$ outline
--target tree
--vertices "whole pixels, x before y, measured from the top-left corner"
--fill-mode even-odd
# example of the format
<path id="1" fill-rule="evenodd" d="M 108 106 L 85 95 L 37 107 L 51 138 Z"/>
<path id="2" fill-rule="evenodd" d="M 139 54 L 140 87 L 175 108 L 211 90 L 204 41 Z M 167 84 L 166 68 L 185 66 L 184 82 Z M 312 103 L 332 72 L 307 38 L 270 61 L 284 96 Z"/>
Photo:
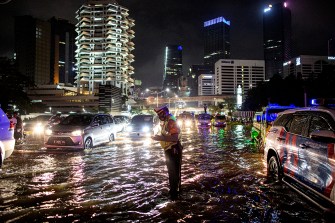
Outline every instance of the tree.
<path id="1" fill-rule="evenodd" d="M 18 72 L 14 65 L 12 61 L 8 59 L 1 59 L 0 62 L 0 101 L 1 105 L 4 110 L 9 110 L 10 104 L 14 105 L 15 104 L 18 109 L 22 111 L 29 111 L 31 107 L 30 99 L 29 99 L 25 90 L 30 86 L 33 86 L 33 84 L 28 77 Z"/>

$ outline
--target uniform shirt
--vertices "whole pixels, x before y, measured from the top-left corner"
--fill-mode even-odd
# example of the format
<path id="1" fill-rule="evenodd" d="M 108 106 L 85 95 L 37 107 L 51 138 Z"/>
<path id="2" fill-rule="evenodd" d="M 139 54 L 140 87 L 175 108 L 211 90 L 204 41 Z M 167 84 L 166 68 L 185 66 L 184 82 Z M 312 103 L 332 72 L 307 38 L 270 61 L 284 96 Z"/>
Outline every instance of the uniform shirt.
<path id="1" fill-rule="evenodd" d="M 176 118 L 170 114 L 168 119 L 164 121 L 161 131 L 162 136 L 170 136 L 174 134 L 178 134 L 178 140 L 180 140 L 181 136 L 179 126 L 177 125 Z M 175 145 L 178 143 L 176 142 L 160 141 L 161 147 L 165 150 L 167 150 L 171 148 L 171 146 Z"/>

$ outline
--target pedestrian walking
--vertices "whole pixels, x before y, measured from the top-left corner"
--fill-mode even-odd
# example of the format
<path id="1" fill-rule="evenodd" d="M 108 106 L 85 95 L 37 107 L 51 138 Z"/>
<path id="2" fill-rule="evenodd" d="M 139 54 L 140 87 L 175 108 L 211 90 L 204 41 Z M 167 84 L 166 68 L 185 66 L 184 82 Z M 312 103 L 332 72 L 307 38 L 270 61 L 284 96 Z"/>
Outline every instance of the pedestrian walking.
<path id="1" fill-rule="evenodd" d="M 181 186 L 181 174 L 182 152 L 182 146 L 180 141 L 181 137 L 180 129 L 177 124 L 176 119 L 173 115 L 169 113 L 169 109 L 165 106 L 153 110 L 157 113 L 159 118 L 163 123 L 161 130 L 161 135 L 152 136 L 152 140 L 160 141 L 161 146 L 164 150 L 167 169 L 168 169 L 169 183 L 170 190 L 169 192 L 171 200 L 175 200 L 179 197 Z"/>

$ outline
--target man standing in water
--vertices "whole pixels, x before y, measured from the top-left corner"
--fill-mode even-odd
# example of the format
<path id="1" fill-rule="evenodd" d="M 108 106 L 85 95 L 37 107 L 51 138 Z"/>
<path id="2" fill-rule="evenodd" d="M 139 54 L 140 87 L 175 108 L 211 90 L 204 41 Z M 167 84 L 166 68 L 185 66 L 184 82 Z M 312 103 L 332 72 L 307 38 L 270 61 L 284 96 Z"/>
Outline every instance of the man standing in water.
<path id="1" fill-rule="evenodd" d="M 180 142 L 181 135 L 180 133 L 180 129 L 177 124 L 176 119 L 172 114 L 170 114 L 168 109 L 165 105 L 164 107 L 153 109 L 157 114 L 159 118 L 163 123 L 161 131 L 161 135 L 152 136 L 152 140 L 160 141 L 161 146 L 164 150 L 167 168 L 168 170 L 170 191 L 169 192 L 171 200 L 177 200 L 180 192 L 181 180 L 181 173 L 182 151 L 182 146 Z"/>

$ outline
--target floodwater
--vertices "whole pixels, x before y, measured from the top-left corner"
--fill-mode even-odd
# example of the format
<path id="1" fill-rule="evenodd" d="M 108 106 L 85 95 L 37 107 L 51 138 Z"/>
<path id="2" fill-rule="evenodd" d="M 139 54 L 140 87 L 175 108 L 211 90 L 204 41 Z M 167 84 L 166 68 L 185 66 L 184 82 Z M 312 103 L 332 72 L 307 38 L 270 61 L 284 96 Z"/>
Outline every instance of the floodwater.
<path id="1" fill-rule="evenodd" d="M 170 201 L 168 195 L 168 179 L 163 152 L 158 143 L 150 139 L 133 141 L 122 135 L 114 142 L 86 151 L 47 150 L 42 147 L 40 141 L 28 140 L 25 144 L 18 146 L 12 155 L 6 160 L 0 173 L 0 222 L 193 222 L 325 222 L 322 211 L 280 182 L 269 181 L 266 176 L 266 170 L 262 156 L 249 141 L 250 127 L 236 124 L 222 129 L 201 128 L 183 129 L 182 143 L 184 147 L 182 170 L 182 194 L 178 201 Z"/>

